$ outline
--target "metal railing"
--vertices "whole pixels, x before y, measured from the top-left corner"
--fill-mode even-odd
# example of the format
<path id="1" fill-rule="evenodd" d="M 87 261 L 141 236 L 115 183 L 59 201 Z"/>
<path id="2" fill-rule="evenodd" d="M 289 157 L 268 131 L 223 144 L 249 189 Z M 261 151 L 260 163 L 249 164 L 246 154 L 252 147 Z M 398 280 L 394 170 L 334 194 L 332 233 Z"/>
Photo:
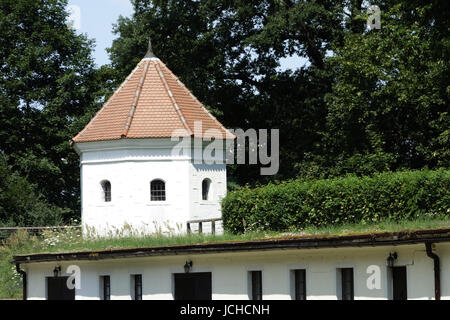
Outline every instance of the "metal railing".
<path id="1" fill-rule="evenodd" d="M 198 233 L 201 234 L 203 233 L 203 224 L 206 223 L 211 223 L 211 232 L 213 235 L 216 234 L 216 222 L 218 221 L 222 221 L 222 218 L 216 218 L 212 219 L 205 219 L 195 220 L 191 220 L 187 222 L 187 232 L 188 234 L 192 234 L 191 225 L 194 224 L 198 224 Z"/>
<path id="2" fill-rule="evenodd" d="M 15 233 L 19 231 L 27 231 L 30 235 L 34 235 L 38 236 L 42 231 L 47 230 L 52 230 L 56 231 L 58 230 L 77 229 L 81 229 L 81 226 L 50 226 L 48 227 L 0 227 L 0 242 L 8 238 L 14 233 Z"/>

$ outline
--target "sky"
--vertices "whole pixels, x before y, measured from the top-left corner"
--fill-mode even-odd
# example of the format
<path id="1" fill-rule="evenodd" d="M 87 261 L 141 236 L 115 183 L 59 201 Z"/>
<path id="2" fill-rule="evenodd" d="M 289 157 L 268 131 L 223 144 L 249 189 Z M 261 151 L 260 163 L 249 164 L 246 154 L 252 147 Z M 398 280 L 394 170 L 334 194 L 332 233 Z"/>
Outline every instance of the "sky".
<path id="1" fill-rule="evenodd" d="M 68 2 L 69 6 L 75 6 L 80 11 L 74 10 L 71 11 L 74 18 L 74 26 L 78 33 L 87 34 L 88 38 L 94 39 L 96 45 L 94 55 L 95 62 L 99 66 L 106 64 L 110 62 L 106 49 L 112 46 L 111 45 L 116 36 L 112 33 L 113 26 L 117 21 L 120 15 L 126 17 L 130 17 L 133 13 L 133 9 L 129 0 L 69 0 Z"/>
<path id="2" fill-rule="evenodd" d="M 68 3 L 69 6 L 68 11 L 72 13 L 71 18 L 74 27 L 78 33 L 86 34 L 88 38 L 95 40 L 95 50 L 93 56 L 96 63 L 99 66 L 110 63 L 106 48 L 111 47 L 112 43 L 116 36 L 112 32 L 113 26 L 117 21 L 120 16 L 131 17 L 133 13 L 133 9 L 130 0 L 69 0 Z M 285 58 L 280 61 L 281 66 L 280 70 L 295 69 L 305 64 L 306 60 L 297 56 Z"/>

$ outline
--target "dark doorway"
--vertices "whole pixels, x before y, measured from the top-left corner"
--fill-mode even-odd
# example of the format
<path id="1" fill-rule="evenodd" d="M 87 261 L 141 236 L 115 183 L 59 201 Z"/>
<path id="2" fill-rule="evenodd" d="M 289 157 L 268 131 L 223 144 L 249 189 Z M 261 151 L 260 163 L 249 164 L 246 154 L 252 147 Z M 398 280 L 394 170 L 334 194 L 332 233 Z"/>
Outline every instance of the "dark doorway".
<path id="1" fill-rule="evenodd" d="M 393 296 L 393 300 L 407 300 L 407 275 L 406 266 L 402 266 L 398 267 L 393 267 L 392 270 Z"/>
<path id="2" fill-rule="evenodd" d="M 295 300 L 305 300 L 307 299 L 306 292 L 306 270 L 304 269 L 297 269 L 299 270 L 294 270 L 294 286 Z"/>
<path id="3" fill-rule="evenodd" d="M 212 277 L 211 273 L 186 273 L 184 274 L 174 274 L 175 288 L 175 300 L 212 300 Z"/>
<path id="4" fill-rule="evenodd" d="M 250 271 L 251 281 L 251 300 L 262 300 L 262 271 Z"/>
<path id="5" fill-rule="evenodd" d="M 353 268 L 342 268 L 341 271 L 341 283 L 342 291 L 341 296 L 342 294 L 342 300 L 354 300 L 354 281 Z"/>
<path id="6" fill-rule="evenodd" d="M 47 277 L 47 296 L 48 300 L 75 300 L 75 289 L 68 289 L 67 284 L 68 277 Z"/>

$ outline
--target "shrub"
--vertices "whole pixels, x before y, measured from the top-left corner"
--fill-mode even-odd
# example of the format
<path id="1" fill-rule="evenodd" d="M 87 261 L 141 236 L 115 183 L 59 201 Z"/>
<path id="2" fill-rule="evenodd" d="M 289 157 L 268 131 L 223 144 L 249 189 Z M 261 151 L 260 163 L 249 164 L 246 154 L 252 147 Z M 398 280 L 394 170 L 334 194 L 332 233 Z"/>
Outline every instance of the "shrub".
<path id="1" fill-rule="evenodd" d="M 0 152 L 0 227 L 5 226 L 17 227 L 18 226 L 34 226 L 59 225 L 63 223 L 64 217 L 69 210 L 60 208 L 47 202 L 42 196 L 36 186 L 30 183 L 26 177 L 22 177 L 7 164 L 6 157 Z"/>
<path id="2" fill-rule="evenodd" d="M 450 215 L 450 170 L 441 169 L 435 171 L 425 170 L 419 171 L 389 172 L 377 174 L 371 177 L 346 177 L 322 180 L 307 181 L 301 180 L 288 181 L 280 184 L 271 184 L 253 189 L 246 187 L 231 192 L 222 200 L 222 208 L 225 230 L 234 233 L 265 230 L 282 231 L 293 229 L 301 229 L 307 226 L 321 227 L 331 225 L 350 223 L 371 223 L 383 221 L 398 221 L 415 219 L 425 217 L 445 217 Z"/>
<path id="3" fill-rule="evenodd" d="M 19 230 L 18 232 L 13 234 L 7 239 L 3 241 L 0 241 L 0 299 L 17 299 L 21 298 L 22 292 L 22 278 L 20 274 L 16 272 L 16 267 L 11 263 L 14 254 L 22 252 L 22 250 L 26 252 L 33 252 L 36 250 L 37 238 L 29 235 L 27 231 Z"/>

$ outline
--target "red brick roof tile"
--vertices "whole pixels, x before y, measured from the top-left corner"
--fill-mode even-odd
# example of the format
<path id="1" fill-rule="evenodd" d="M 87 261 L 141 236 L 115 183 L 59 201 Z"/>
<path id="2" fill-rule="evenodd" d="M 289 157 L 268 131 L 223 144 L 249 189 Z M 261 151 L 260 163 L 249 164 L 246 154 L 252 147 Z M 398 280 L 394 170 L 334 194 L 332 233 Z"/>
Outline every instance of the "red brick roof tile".
<path id="1" fill-rule="evenodd" d="M 116 91 L 79 134 L 72 139 L 74 143 L 108 140 L 147 138 L 158 138 L 190 136 L 201 138 L 219 137 L 231 139 L 235 137 L 222 126 L 167 67 L 159 58 L 144 58 Z M 195 123 L 201 123 L 201 130 L 195 130 Z M 207 132 L 210 128 L 215 130 Z M 214 131 L 218 134 L 210 134 Z"/>

